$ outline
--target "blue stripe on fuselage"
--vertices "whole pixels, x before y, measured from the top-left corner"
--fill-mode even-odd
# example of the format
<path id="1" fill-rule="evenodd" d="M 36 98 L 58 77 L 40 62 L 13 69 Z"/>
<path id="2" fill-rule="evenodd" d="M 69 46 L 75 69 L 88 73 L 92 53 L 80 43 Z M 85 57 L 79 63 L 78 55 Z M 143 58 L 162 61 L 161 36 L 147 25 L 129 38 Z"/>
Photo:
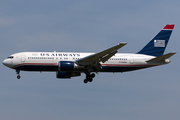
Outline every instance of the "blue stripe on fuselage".
<path id="1" fill-rule="evenodd" d="M 145 68 L 149 67 L 153 67 L 151 66 L 102 66 L 102 69 L 98 71 L 93 71 L 96 72 L 123 72 L 136 70 Z M 13 69 L 15 69 L 27 71 L 58 71 L 58 66 L 46 65 L 20 65 L 22 66 L 18 66 Z M 81 72 L 83 72 L 82 70 Z"/>

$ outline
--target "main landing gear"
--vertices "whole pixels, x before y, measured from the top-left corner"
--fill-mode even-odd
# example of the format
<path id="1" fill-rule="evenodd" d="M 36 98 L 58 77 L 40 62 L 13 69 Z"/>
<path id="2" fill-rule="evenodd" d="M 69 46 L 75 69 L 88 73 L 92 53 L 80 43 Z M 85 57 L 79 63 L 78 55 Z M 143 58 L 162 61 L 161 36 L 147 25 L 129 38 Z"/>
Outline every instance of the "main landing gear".
<path id="1" fill-rule="evenodd" d="M 20 74 L 20 70 L 16 70 L 16 74 L 18 74 L 17 79 L 20 79 L 21 78 Z"/>
<path id="2" fill-rule="evenodd" d="M 84 83 L 91 82 L 92 82 L 94 77 L 95 77 L 95 74 L 94 73 L 90 74 L 91 73 L 86 73 L 86 79 L 84 79 Z"/>

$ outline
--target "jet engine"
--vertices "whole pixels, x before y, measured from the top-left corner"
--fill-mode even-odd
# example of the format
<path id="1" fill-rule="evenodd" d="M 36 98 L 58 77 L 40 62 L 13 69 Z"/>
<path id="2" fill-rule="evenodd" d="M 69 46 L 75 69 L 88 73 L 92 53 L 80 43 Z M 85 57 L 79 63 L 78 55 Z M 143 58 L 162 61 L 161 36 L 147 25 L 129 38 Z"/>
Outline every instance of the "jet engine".
<path id="1" fill-rule="evenodd" d="M 70 71 L 79 70 L 85 68 L 82 66 L 80 66 L 75 63 L 71 61 L 59 61 L 58 66 L 58 70 L 61 71 Z"/>

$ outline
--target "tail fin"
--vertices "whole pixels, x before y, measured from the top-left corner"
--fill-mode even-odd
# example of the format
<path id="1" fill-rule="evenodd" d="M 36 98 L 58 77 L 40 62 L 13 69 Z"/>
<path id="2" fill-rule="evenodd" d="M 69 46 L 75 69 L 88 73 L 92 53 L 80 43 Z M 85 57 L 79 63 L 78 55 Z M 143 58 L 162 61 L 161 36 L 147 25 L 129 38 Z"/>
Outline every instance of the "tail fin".
<path id="1" fill-rule="evenodd" d="M 173 29 L 175 25 L 171 24 L 167 24 L 152 40 L 141 50 L 136 54 L 144 54 L 154 56 L 159 56 L 163 55 L 164 52 L 167 45 Z"/>

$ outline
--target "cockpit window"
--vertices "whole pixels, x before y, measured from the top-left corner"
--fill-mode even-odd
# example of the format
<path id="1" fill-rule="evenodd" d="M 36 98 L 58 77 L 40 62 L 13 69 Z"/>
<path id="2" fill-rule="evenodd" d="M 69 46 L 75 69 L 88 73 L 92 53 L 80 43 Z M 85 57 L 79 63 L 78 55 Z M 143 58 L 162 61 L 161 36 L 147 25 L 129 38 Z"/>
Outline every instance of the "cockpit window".
<path id="1" fill-rule="evenodd" d="M 7 58 L 12 59 L 14 58 L 14 56 L 10 56 Z"/>

